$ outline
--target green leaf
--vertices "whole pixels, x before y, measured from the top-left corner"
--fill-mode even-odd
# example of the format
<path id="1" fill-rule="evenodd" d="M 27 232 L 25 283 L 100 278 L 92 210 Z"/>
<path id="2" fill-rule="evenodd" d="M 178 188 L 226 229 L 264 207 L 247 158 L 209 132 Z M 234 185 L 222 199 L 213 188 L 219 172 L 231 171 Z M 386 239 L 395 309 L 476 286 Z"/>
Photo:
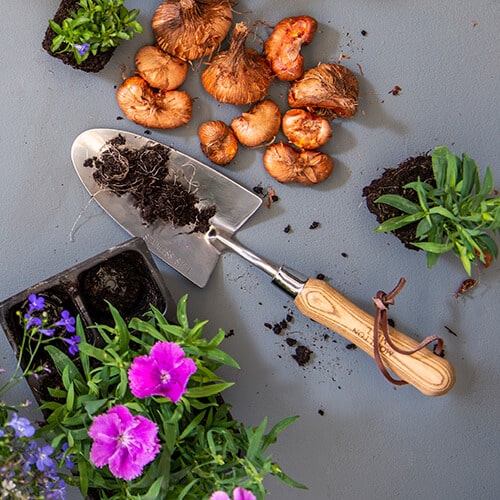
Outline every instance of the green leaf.
<path id="1" fill-rule="evenodd" d="M 294 422 L 300 417 L 298 416 L 292 416 L 284 419 L 275 424 L 271 430 L 266 436 L 262 444 L 262 450 L 264 450 L 270 445 L 276 441 L 279 434 L 286 428 Z"/>
<path id="2" fill-rule="evenodd" d="M 75 399 L 75 395 L 74 384 L 70 383 L 67 394 L 66 402 L 66 406 L 69 412 L 71 412 L 74 408 Z"/>
<path id="3" fill-rule="evenodd" d="M 446 175 L 448 162 L 448 157 L 450 153 L 447 147 L 443 146 L 439 146 L 434 149 L 432 156 L 432 165 L 434 176 L 436 182 L 436 186 L 441 189 L 444 189 L 446 179 Z"/>
<path id="4" fill-rule="evenodd" d="M 182 296 L 178 303 L 177 308 L 177 320 L 179 325 L 186 330 L 190 329 L 189 328 L 189 324 L 187 314 L 187 294 L 183 296 Z"/>
<path id="5" fill-rule="evenodd" d="M 247 451 L 246 456 L 249 460 L 253 460 L 257 452 L 261 449 L 262 443 L 262 439 L 264 435 L 267 425 L 267 418 L 266 416 L 259 426 L 254 430 L 247 429 L 247 433 L 249 436 L 249 445 Z"/>
<path id="6" fill-rule="evenodd" d="M 431 225 L 428 220 L 427 218 L 423 218 L 418 224 L 416 230 L 416 236 L 419 240 L 420 239 L 424 238 L 430 230 L 431 229 Z"/>
<path id="7" fill-rule="evenodd" d="M 197 399 L 209 396 L 218 394 L 221 392 L 234 385 L 235 383 L 227 382 L 225 383 L 221 383 L 209 384 L 199 387 L 195 387 L 189 388 L 185 395 L 188 398 L 193 398 Z"/>
<path id="8" fill-rule="evenodd" d="M 446 243 L 424 242 L 415 242 L 411 244 L 419 248 L 428 252 L 439 254 L 445 253 L 453 248 L 453 243 Z"/>
<path id="9" fill-rule="evenodd" d="M 420 207 L 411 201 L 401 196 L 397 195 L 389 194 L 382 195 L 374 201 L 377 203 L 383 203 L 391 206 L 403 212 L 408 214 L 412 214 L 420 212 Z"/>
<path id="10" fill-rule="evenodd" d="M 84 407 L 87 412 L 89 416 L 92 416 L 100 410 L 107 403 L 107 399 L 100 399 L 96 400 L 88 401 L 84 403 Z"/>
<path id="11" fill-rule="evenodd" d="M 468 196 L 472 193 L 473 188 L 479 186 L 479 181 L 478 168 L 474 160 L 470 156 L 463 152 L 462 159 L 462 183 L 460 193 L 460 198 L 463 199 Z"/>
<path id="12" fill-rule="evenodd" d="M 436 207 L 432 207 L 429 211 L 429 214 L 437 214 L 454 221 L 459 221 L 459 219 L 452 213 L 449 210 L 442 206 L 434 206 Z"/>
<path id="13" fill-rule="evenodd" d="M 459 158 L 455 155 L 450 153 L 448 155 L 448 162 L 447 166 L 445 183 L 449 190 L 450 188 L 455 190 L 458 176 L 458 165 L 460 162 Z"/>
<path id="14" fill-rule="evenodd" d="M 390 219 L 384 222 L 378 226 L 375 230 L 375 232 L 387 232 L 396 230 L 409 224 L 417 221 L 425 217 L 425 213 L 419 211 L 419 213 L 407 215 L 397 216 Z"/>
<path id="15" fill-rule="evenodd" d="M 130 334 L 127 325 L 125 321 L 122 317 L 119 312 L 112 304 L 108 303 L 109 309 L 112 315 L 113 319 L 115 323 L 115 330 L 119 338 L 119 352 L 122 354 L 126 352 L 129 348 L 130 338 Z"/>
<path id="16" fill-rule="evenodd" d="M 485 174 L 481 188 L 479 193 L 481 197 L 485 197 L 490 194 L 493 190 L 493 175 L 490 167 L 488 166 Z"/>
<path id="17" fill-rule="evenodd" d="M 48 345 L 44 347 L 46 351 L 49 354 L 53 361 L 60 374 L 62 374 L 67 367 L 67 372 L 69 379 L 78 378 L 80 382 L 84 382 L 80 373 L 80 372 L 72 360 L 64 353 L 53 345 Z"/>
<path id="18" fill-rule="evenodd" d="M 241 369 L 239 365 L 230 355 L 223 351 L 218 349 L 212 349 L 206 354 L 207 358 L 221 363 L 225 365 L 230 366 L 237 369 Z"/>

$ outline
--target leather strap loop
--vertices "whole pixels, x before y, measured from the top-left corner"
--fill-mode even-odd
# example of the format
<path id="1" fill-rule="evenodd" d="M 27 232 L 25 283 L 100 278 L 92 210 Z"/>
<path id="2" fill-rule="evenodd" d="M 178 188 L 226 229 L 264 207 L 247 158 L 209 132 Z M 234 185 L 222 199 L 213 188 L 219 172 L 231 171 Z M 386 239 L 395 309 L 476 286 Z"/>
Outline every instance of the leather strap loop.
<path id="1" fill-rule="evenodd" d="M 405 385 L 409 383 L 405 381 L 393 378 L 384 365 L 380 352 L 380 329 L 382 332 L 383 338 L 392 349 L 400 354 L 406 355 L 410 355 L 424 348 L 432 342 L 437 342 L 433 352 L 438 355 L 442 355 L 444 343 L 442 338 L 435 336 L 428 336 L 413 349 L 409 350 L 404 350 L 395 345 L 389 334 L 387 312 L 390 305 L 394 305 L 396 295 L 398 295 L 406 283 L 406 279 L 402 277 L 394 289 L 387 294 L 379 289 L 376 296 L 372 298 L 376 308 L 376 312 L 374 321 L 373 336 L 374 358 L 379 369 L 386 379 L 395 385 Z"/>

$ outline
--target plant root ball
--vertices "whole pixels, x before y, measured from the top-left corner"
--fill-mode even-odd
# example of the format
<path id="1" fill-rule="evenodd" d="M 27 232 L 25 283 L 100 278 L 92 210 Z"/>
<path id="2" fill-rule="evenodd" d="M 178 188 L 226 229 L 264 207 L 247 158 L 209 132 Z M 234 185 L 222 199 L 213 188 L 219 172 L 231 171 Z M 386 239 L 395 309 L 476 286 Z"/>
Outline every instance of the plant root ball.
<path id="1" fill-rule="evenodd" d="M 311 113 L 303 109 L 290 109 L 284 115 L 282 121 L 282 129 L 284 134 L 291 143 L 302 149 L 316 149 L 326 144 L 333 134 L 328 120 L 322 117 L 318 117 Z"/>
<path id="2" fill-rule="evenodd" d="M 308 45 L 312 41 L 317 30 L 318 23 L 315 19 L 309 16 L 302 15 L 283 19 L 276 25 L 273 31 L 266 41 L 264 47 L 266 57 L 274 73 L 278 79 L 285 81 L 292 81 L 301 77 L 304 72 L 304 59 L 300 52 L 303 45 Z"/>
<path id="3" fill-rule="evenodd" d="M 328 119 L 332 119 L 336 117 L 347 118 L 353 117 L 357 110 L 357 106 L 359 90 L 359 84 L 355 75 L 347 68 L 339 64 L 331 64 L 323 63 L 306 71 L 302 77 L 291 84 L 288 94 L 288 102 L 291 108 L 305 108 L 318 116 L 322 116 Z"/>
<path id="4" fill-rule="evenodd" d="M 151 87 L 166 90 L 172 90 L 176 89 L 182 85 L 186 79 L 188 70 L 188 66 L 186 62 L 163 51 L 156 46 L 144 46 L 136 52 L 135 61 L 135 65 L 139 74 Z"/>
<path id="5" fill-rule="evenodd" d="M 238 142 L 232 129 L 226 124 L 218 119 L 201 124 L 198 130 L 198 134 L 200 141 L 200 147 L 205 156 L 214 163 L 220 165 L 226 165 L 232 161 L 238 152 Z"/>
<path id="6" fill-rule="evenodd" d="M 138 76 L 134 76 L 126 79 L 119 87 L 116 94 L 118 103 L 126 118 L 140 125 L 148 128 L 169 129 L 180 127 L 187 124 L 192 116 L 192 100 L 187 92 L 176 90 L 162 90 L 156 91 L 152 89 L 144 79 Z"/>
<path id="7" fill-rule="evenodd" d="M 231 126 L 239 142 L 247 147 L 257 147 L 272 140 L 279 133 L 281 122 L 281 113 L 278 105 L 268 98 L 256 104 L 247 112 L 236 118 L 231 122 Z"/>
<path id="8" fill-rule="evenodd" d="M 323 152 L 312 150 L 297 151 L 291 146 L 283 142 L 279 142 L 268 147 L 263 155 L 264 166 L 267 172 L 278 181 L 283 183 L 296 182 L 306 185 L 318 184 L 328 178 L 334 167 L 334 163 L 332 158 Z"/>
<path id="9" fill-rule="evenodd" d="M 152 16 L 152 28 L 154 37 L 160 49 L 178 58 L 190 61 L 211 55 L 220 45 L 229 32 L 232 24 L 233 17 L 231 0 L 167 0 L 159 5 Z"/>

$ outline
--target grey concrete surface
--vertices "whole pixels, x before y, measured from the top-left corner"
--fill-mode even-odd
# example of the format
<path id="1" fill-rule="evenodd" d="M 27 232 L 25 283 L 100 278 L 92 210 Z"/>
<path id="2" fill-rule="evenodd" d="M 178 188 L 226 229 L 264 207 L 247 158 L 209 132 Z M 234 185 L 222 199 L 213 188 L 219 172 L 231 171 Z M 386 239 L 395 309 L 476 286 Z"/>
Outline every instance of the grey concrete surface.
<path id="1" fill-rule="evenodd" d="M 188 292 L 190 316 L 207 320 L 214 334 L 219 327 L 235 331 L 224 346 L 240 363 L 241 371 L 227 370 L 223 375 L 237 383 L 226 395 L 236 417 L 249 424 L 258 424 L 265 415 L 273 422 L 293 414 L 301 418 L 282 434 L 272 452 L 285 471 L 309 487 L 307 492 L 291 489 L 274 480 L 267 481 L 271 499 L 288 500 L 497 499 L 500 493 L 499 456 L 500 262 L 481 272 L 479 285 L 459 301 L 453 294 L 466 276 L 456 257 L 443 257 L 432 271 L 425 268 L 425 255 L 405 249 L 392 235 L 374 234 L 375 220 L 366 208 L 360 191 L 386 168 L 443 143 L 459 154 L 466 150 L 483 169 L 490 163 L 500 189 L 499 147 L 499 2 L 485 0 L 441 2 L 431 1 L 285 1 L 241 0 L 235 7 L 235 20 L 265 21 L 271 24 L 290 15 L 308 14 L 319 19 L 319 30 L 313 43 L 304 49 L 308 66 L 335 61 L 344 53 L 343 63 L 357 74 L 361 88 L 358 114 L 351 120 L 333 122 L 333 140 L 323 149 L 335 158 L 336 168 L 329 179 L 317 187 L 278 184 L 262 168 L 262 149 L 242 150 L 230 168 L 217 167 L 248 188 L 260 184 L 273 187 L 280 201 L 262 209 L 238 232 L 239 240 L 276 263 L 284 262 L 312 277 L 322 272 L 331 284 L 364 309 L 373 311 L 371 297 L 380 289 L 389 291 L 403 275 L 408 283 L 389 313 L 400 330 L 418 339 L 430 334 L 442 335 L 446 342 L 446 355 L 456 368 L 457 383 L 449 395 L 427 398 L 411 387 L 394 388 L 380 376 L 372 359 L 359 350 L 348 350 L 344 339 L 294 312 L 288 333 L 315 351 L 312 363 L 299 368 L 285 339 L 270 332 L 263 323 L 280 321 L 293 307 L 292 301 L 269 283 L 268 277 L 230 253 L 223 256 L 206 289 L 196 288 L 162 262 L 156 261 L 175 299 Z M 40 46 L 48 20 L 56 10 L 58 0 L 1 1 L 5 19 L 0 34 L 0 152 L 0 233 L 1 241 L 0 300 L 125 240 L 129 237 L 94 203 L 84 210 L 70 239 L 71 230 L 89 198 L 72 168 L 69 152 L 74 138 L 84 129 L 109 126 L 143 134 L 145 129 L 124 119 L 114 97 L 124 64 L 130 71 L 136 49 L 153 41 L 149 21 L 159 1 L 128 0 L 127 5 L 140 8 L 145 33 L 119 48 L 106 68 L 96 75 L 74 70 L 48 55 Z M 151 137 L 204 161 L 198 144 L 197 127 L 204 119 L 230 119 L 247 108 L 219 105 L 204 92 L 194 69 L 184 87 L 195 99 L 193 119 L 187 127 L 169 131 L 152 130 Z M 15 360 L 5 338 L 0 334 L 0 366 L 11 369 Z M 287 84 L 273 84 L 272 96 L 284 107 Z M 30 394 L 22 384 L 10 398 L 19 403 Z M 396 96 L 389 93 L 397 84 L 403 90 Z M 313 220 L 321 223 L 316 230 L 308 229 Z"/>

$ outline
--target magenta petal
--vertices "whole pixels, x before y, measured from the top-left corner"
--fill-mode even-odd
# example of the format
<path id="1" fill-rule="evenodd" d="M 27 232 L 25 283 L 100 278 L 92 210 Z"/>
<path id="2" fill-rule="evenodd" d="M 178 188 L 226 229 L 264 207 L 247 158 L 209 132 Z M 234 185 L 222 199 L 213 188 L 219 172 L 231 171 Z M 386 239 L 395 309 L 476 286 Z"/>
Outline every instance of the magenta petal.
<path id="1" fill-rule="evenodd" d="M 130 480 L 140 475 L 144 466 L 153 460 L 160 449 L 157 424 L 144 417 L 131 415 L 129 408 L 119 405 L 96 417 L 88 432 L 93 441 L 90 454 L 91 461 L 98 467 L 108 465 L 112 474 L 119 478 Z"/>
<path id="2" fill-rule="evenodd" d="M 252 492 L 245 489 L 241 487 L 236 487 L 233 492 L 233 500 L 256 500 L 255 496 Z"/>
<path id="3" fill-rule="evenodd" d="M 210 500 L 231 500 L 230 498 L 225 492 L 221 491 L 216 491 L 210 496 Z"/>
<path id="4" fill-rule="evenodd" d="M 139 398 L 143 398 L 148 397 L 157 393 L 161 375 L 160 371 L 158 370 L 157 363 L 148 356 L 146 355 L 135 358 L 128 372 L 129 384 L 130 389 L 133 395 Z"/>
<path id="5" fill-rule="evenodd" d="M 135 358 L 128 372 L 131 392 L 137 397 L 142 398 L 156 395 L 167 397 L 174 402 L 178 401 L 186 391 L 187 385 L 190 377 L 197 369 L 195 362 L 190 358 L 186 358 L 183 349 L 175 343 L 166 342 L 158 342 L 152 347 L 148 356 L 142 356 Z"/>

